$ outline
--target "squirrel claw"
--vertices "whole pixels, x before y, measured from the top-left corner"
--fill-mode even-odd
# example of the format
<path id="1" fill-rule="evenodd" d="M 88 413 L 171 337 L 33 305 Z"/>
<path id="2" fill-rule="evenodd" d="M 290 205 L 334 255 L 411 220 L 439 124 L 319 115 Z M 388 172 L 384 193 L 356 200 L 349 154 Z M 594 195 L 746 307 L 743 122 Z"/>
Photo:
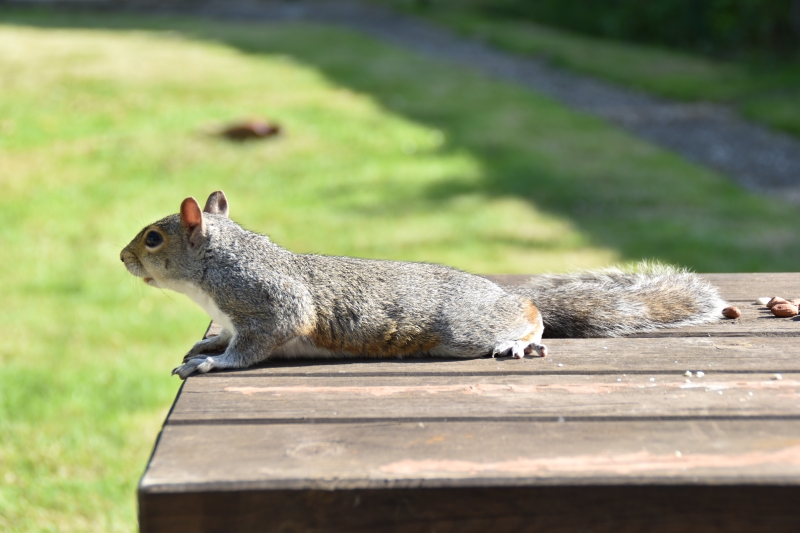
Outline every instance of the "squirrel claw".
<path id="1" fill-rule="evenodd" d="M 235 368 L 238 366 L 231 363 L 222 356 L 200 356 L 192 359 L 172 371 L 173 375 L 177 374 L 181 379 L 185 379 L 189 376 L 195 373 L 199 374 L 208 372 L 213 369 Z"/>

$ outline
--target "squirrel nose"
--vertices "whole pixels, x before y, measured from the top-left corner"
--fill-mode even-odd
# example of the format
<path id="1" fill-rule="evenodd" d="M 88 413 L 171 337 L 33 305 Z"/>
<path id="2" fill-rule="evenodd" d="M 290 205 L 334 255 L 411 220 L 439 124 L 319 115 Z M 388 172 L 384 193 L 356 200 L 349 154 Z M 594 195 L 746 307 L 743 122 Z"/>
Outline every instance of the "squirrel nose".
<path id="1" fill-rule="evenodd" d="M 123 263 L 125 262 L 124 255 L 124 251 L 120 253 L 120 259 Z"/>

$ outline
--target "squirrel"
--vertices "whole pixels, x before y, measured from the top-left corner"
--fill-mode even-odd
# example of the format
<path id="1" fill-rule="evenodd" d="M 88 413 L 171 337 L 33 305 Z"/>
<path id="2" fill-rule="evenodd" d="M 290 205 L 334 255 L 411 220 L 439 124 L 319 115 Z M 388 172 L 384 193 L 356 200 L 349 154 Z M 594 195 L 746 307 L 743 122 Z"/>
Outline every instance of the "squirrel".
<path id="1" fill-rule="evenodd" d="M 502 286 L 480 276 L 436 264 L 293 253 L 272 242 L 267 236 L 246 230 L 230 219 L 228 201 L 222 190 L 210 194 L 203 210 L 192 196 L 182 201 L 179 212 L 146 226 L 119 254 L 128 271 L 149 285 L 186 294 L 223 327 L 219 335 L 196 342 L 173 373 L 182 378 L 216 369 L 246 368 L 272 357 L 359 357 L 392 358 L 426 356 L 468 358 L 509 355 L 519 359 L 534 353 L 544 358 L 548 352 L 541 339 L 546 330 L 549 337 L 608 337 L 706 322 L 718 317 L 725 304 L 712 285 L 689 272 L 659 265 L 645 265 L 640 272 L 628 273 L 612 269 L 568 275 L 542 276 L 523 286 Z"/>

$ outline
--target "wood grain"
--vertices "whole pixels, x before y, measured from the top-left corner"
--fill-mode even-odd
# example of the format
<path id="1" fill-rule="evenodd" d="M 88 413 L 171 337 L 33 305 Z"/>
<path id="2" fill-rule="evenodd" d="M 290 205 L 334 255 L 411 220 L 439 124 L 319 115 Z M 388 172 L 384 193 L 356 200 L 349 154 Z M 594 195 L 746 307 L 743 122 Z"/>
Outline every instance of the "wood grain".
<path id="1" fill-rule="evenodd" d="M 167 425 L 140 489 L 149 492 L 200 491 L 254 489 L 322 489 L 447 487 L 464 486 L 513 486 L 601 484 L 681 484 L 702 479 L 704 484 L 731 484 L 752 483 L 800 485 L 800 420 L 756 421 L 728 420 L 708 421 L 686 420 L 647 421 L 515 422 L 396 422 L 340 424 L 204 425 Z"/>
<path id="2" fill-rule="evenodd" d="M 657 330 L 652 332 L 634 335 L 640 337 L 660 338 L 669 337 L 701 337 L 705 336 L 718 337 L 767 336 L 800 336 L 800 318 L 796 317 L 786 318 L 780 318 L 773 315 L 769 309 L 752 303 L 742 303 L 737 306 L 742 313 L 740 318 L 736 319 L 719 318 L 718 320 L 701 325 Z"/>
<path id="3" fill-rule="evenodd" d="M 675 338 L 549 339 L 550 355 L 546 358 L 530 357 L 520 360 L 511 358 L 445 359 L 439 358 L 378 360 L 374 359 L 286 360 L 273 359 L 259 366 L 244 370 L 228 371 L 192 376 L 190 380 L 209 379 L 234 374 L 245 377 L 274 376 L 298 377 L 314 375 L 329 375 L 333 377 L 351 374 L 380 376 L 425 375 L 485 375 L 503 374 L 515 375 L 618 374 L 661 373 L 682 375 L 687 370 L 694 371 L 738 373 L 748 372 L 763 373 L 800 372 L 800 344 L 778 337 L 702 338 Z"/>
<path id="4" fill-rule="evenodd" d="M 782 374 L 779 381 L 770 374 L 707 374 L 704 378 L 687 381 L 683 374 L 619 375 L 515 376 L 451 376 L 371 377 L 359 376 L 280 378 L 280 382 L 269 376 L 245 378 L 232 374 L 214 379 L 188 380 L 170 416 L 170 423 L 209 420 L 258 420 L 268 422 L 296 420 L 301 422 L 347 420 L 363 421 L 480 419 L 485 420 L 521 417 L 555 418 L 561 416 L 600 417 L 741 417 L 800 416 L 800 374 Z"/>

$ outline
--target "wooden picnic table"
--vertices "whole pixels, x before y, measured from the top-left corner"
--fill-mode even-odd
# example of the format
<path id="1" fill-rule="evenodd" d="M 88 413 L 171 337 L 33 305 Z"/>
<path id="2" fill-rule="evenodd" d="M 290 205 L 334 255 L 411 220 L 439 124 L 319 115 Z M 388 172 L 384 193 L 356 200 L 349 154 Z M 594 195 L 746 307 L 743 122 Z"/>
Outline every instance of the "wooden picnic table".
<path id="1" fill-rule="evenodd" d="M 724 297 L 742 310 L 742 318 L 632 338 L 600 339 L 549 339 L 550 356 L 544 359 L 273 361 L 254 369 L 192 376 L 185 381 L 166 420 L 138 489 L 140 527 L 142 532 L 327 531 L 440 532 L 559 531 L 657 532 L 714 531 L 800 531 L 800 319 L 777 318 L 754 302 L 760 296 L 800 297 L 800 274 L 708 274 Z M 493 276 L 499 283 L 522 283 L 528 276 Z"/>

